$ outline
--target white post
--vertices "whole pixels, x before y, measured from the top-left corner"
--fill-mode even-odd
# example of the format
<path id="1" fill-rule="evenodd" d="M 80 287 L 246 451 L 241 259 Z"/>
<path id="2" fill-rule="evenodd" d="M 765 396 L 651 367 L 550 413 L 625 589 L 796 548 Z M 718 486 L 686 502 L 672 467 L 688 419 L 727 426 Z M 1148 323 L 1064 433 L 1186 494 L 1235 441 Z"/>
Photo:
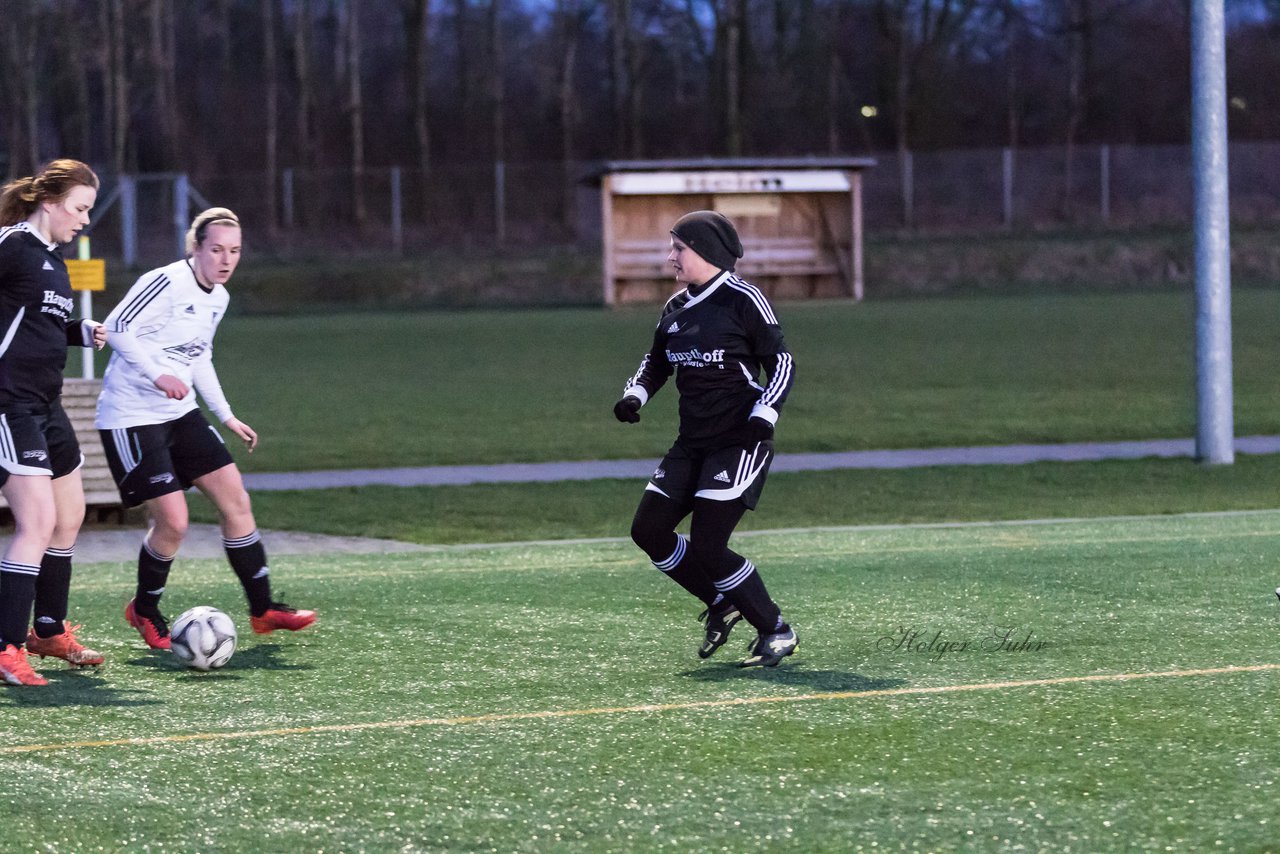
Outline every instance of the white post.
<path id="1" fill-rule="evenodd" d="M 92 380 L 95 374 L 94 359 L 95 348 L 91 347 L 82 348 L 82 378 Z M 92 290 L 82 290 L 80 297 L 80 315 L 82 319 L 92 319 Z M 90 238 L 86 236 L 79 236 L 77 243 L 78 259 L 84 261 L 90 259 Z"/>
<path id="2" fill-rule="evenodd" d="M 1230 296 L 1230 265 L 1224 0 L 1199 0 L 1191 5 L 1192 71 L 1192 146 L 1195 193 L 1195 248 L 1197 403 L 1196 459 L 1209 464 L 1229 464 L 1234 462 L 1232 363 Z"/>

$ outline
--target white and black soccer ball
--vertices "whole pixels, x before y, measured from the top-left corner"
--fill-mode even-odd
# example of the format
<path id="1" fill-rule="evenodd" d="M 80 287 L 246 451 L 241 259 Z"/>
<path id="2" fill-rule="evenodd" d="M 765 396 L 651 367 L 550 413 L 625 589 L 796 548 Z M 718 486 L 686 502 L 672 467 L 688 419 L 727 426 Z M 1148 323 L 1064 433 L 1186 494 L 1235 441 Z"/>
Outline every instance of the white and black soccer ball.
<path id="1" fill-rule="evenodd" d="M 227 614 L 211 606 L 197 606 L 182 613 L 173 624 L 170 631 L 171 651 L 189 667 L 203 671 L 221 668 L 229 662 L 236 648 L 237 632 L 234 623 Z"/>

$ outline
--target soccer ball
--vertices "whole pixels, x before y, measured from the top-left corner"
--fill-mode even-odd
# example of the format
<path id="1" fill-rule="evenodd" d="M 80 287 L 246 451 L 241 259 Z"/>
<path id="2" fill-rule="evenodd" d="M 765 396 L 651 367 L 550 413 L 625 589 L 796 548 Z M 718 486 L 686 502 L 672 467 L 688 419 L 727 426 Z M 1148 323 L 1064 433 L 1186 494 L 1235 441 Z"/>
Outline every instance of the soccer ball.
<path id="1" fill-rule="evenodd" d="M 237 634 L 235 626 L 230 617 L 223 612 L 210 606 L 197 606 L 182 613 L 173 624 L 170 635 L 171 651 L 189 667 L 203 671 L 221 668 L 229 662 L 236 648 Z"/>

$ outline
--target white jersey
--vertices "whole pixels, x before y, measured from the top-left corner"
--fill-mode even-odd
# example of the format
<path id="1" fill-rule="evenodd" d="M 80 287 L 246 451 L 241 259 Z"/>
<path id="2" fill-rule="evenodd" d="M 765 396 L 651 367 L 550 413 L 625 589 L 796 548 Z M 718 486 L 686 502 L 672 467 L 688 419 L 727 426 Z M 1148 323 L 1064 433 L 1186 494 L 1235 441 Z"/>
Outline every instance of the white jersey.
<path id="1" fill-rule="evenodd" d="M 218 323 L 225 315 L 230 295 L 220 283 L 207 291 L 199 285 L 188 261 L 182 260 L 143 274 L 105 321 L 112 350 L 97 407 L 95 426 L 100 429 L 114 429 L 169 422 L 197 408 L 196 391 L 219 420 L 225 422 L 232 414 L 212 364 L 212 343 Z M 171 399 L 153 384 L 157 377 L 168 374 L 182 380 L 192 391 L 182 400 Z"/>

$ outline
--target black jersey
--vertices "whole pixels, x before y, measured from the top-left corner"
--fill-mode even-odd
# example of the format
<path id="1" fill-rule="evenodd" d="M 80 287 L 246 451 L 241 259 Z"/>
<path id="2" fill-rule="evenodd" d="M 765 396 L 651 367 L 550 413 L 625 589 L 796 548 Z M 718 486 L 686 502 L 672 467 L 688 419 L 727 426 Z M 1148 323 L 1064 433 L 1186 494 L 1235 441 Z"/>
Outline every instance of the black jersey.
<path id="1" fill-rule="evenodd" d="M 71 320 L 74 300 L 66 265 L 53 244 L 47 244 L 24 222 L 0 230 L 0 411 L 44 411 L 61 394 L 68 344 L 85 345 L 83 322 Z"/>
<path id="2" fill-rule="evenodd" d="M 710 446 L 718 436 L 741 428 L 754 414 L 774 423 L 793 383 L 794 366 L 791 354 L 787 351 L 780 326 L 765 295 L 755 287 L 725 270 L 705 286 L 679 292 L 664 305 L 654 336 L 652 348 L 623 392 L 646 402 L 675 373 L 679 399 L 680 439 Z M 768 385 L 761 385 L 762 372 L 768 375 Z"/>

